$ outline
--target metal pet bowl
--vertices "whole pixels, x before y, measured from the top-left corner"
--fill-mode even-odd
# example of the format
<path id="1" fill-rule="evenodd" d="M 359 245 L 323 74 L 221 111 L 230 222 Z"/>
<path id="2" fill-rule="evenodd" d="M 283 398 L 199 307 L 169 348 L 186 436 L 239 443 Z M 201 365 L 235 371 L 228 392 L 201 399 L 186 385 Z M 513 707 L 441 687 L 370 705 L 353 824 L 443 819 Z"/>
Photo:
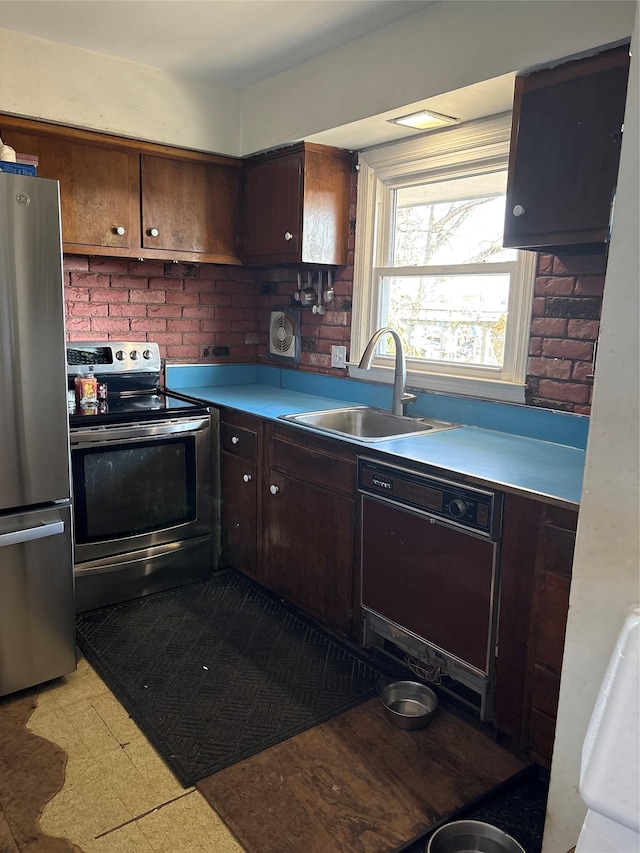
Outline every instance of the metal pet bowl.
<path id="1" fill-rule="evenodd" d="M 432 835 L 428 843 L 425 853 L 525 853 L 524 848 L 510 836 L 495 826 L 482 822 L 470 820 L 453 821 L 441 827 Z"/>
<path id="2" fill-rule="evenodd" d="M 438 706 L 438 700 L 436 695 L 431 689 L 420 683 L 411 681 L 397 681 L 386 685 L 379 690 L 379 696 L 384 708 L 387 719 L 394 725 L 400 728 L 412 730 L 425 727 L 431 720 Z"/>

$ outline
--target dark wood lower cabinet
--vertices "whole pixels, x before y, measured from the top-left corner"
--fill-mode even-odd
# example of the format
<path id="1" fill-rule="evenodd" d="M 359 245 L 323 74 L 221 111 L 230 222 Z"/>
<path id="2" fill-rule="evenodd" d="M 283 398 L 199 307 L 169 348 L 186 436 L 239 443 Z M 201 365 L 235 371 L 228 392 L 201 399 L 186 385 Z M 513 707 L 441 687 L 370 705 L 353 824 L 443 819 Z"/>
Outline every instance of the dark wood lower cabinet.
<path id="1" fill-rule="evenodd" d="M 220 417 L 221 477 L 221 562 L 223 566 L 235 568 L 256 580 L 260 580 L 259 539 L 260 460 L 262 423 L 260 419 L 231 410 L 223 409 Z"/>
<path id="2" fill-rule="evenodd" d="M 221 470 L 221 564 L 239 570 L 338 633 L 352 638 L 354 631 L 354 563 L 356 500 L 356 459 L 354 450 L 318 438 L 298 434 L 298 430 L 278 426 L 235 411 L 222 409 L 220 422 Z"/>
<path id="3" fill-rule="evenodd" d="M 345 634 L 349 634 L 352 617 L 351 584 L 354 539 L 353 530 L 354 501 L 340 494 L 335 494 L 300 481 L 275 474 L 269 479 L 279 490 L 277 494 L 266 496 L 264 514 L 265 581 L 270 588 L 314 617 Z"/>
<path id="4" fill-rule="evenodd" d="M 220 423 L 221 479 L 222 564 L 235 567 L 332 630 L 358 643 L 360 639 L 358 549 L 359 505 L 357 491 L 356 450 L 353 446 L 230 410 L 222 410 Z M 551 506 L 535 499 L 506 494 L 504 506 L 496 678 L 496 725 L 543 767 L 551 766 L 578 511 Z"/>
<path id="5" fill-rule="evenodd" d="M 224 564 L 238 569 L 256 580 L 258 576 L 258 550 L 257 546 L 258 526 L 257 499 L 257 466 L 255 462 L 223 452 L 221 456 L 221 469 L 222 497 L 221 505 L 222 553 Z"/>
<path id="6" fill-rule="evenodd" d="M 356 502 L 356 468 L 355 453 L 328 442 L 300 437 L 291 429 L 267 426 L 265 438 L 265 464 L 262 511 L 263 581 L 269 588 L 331 628 L 347 636 L 351 635 L 353 619 L 353 582 Z"/>
<path id="7" fill-rule="evenodd" d="M 496 690 L 496 720 L 499 728 L 525 749 L 536 762 L 549 769 L 552 757 L 562 664 L 577 521 L 577 512 L 540 503 L 536 501 L 507 495 L 505 502 L 501 593 Z"/>
<path id="8" fill-rule="evenodd" d="M 523 727 L 521 738 L 535 761 L 548 768 L 551 764 L 566 628 L 578 513 L 548 505 L 542 510 L 537 549 L 531 617 L 530 643 L 527 664 L 527 677 L 525 686 Z"/>

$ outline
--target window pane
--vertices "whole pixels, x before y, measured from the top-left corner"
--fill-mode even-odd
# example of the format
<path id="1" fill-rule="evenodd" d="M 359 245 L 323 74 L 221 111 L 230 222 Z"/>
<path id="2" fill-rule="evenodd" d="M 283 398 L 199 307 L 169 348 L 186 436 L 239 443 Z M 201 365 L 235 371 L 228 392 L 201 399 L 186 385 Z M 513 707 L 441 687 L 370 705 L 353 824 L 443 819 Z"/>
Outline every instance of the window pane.
<path id="1" fill-rule="evenodd" d="M 381 279 L 381 312 L 382 322 L 397 329 L 405 346 L 407 356 L 443 362 L 493 367 L 503 367 L 510 275 L 503 273 L 484 275 L 386 276 Z M 388 348 L 383 352 L 391 352 L 386 340 L 383 345 Z"/>
<path id="2" fill-rule="evenodd" d="M 391 249 L 391 266 L 419 266 L 504 261 L 516 258 L 516 250 L 502 248 L 504 221 L 506 171 L 402 188 L 396 191 L 393 242 Z"/>

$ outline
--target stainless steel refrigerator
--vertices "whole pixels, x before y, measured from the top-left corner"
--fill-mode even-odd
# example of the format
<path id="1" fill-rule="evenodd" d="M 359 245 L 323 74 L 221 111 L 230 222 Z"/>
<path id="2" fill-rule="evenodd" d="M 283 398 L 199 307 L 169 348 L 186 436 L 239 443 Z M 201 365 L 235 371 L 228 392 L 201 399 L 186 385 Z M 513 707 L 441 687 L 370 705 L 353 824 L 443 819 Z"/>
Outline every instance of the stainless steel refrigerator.
<path id="1" fill-rule="evenodd" d="M 69 450 L 59 189 L 55 181 L 0 172 L 0 697 L 71 672 L 76 668 Z"/>

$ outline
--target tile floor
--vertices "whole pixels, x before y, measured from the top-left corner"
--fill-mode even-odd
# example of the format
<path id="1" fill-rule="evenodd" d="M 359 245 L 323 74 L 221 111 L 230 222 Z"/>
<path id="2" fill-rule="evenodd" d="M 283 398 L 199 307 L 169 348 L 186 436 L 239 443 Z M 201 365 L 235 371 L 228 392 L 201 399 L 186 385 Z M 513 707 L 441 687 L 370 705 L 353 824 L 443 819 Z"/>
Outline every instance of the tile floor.
<path id="1" fill-rule="evenodd" d="M 27 723 L 29 730 L 61 747 L 68 755 L 64 787 L 44 808 L 40 821 L 41 830 L 49 835 L 66 837 L 88 853 L 243 853 L 243 849 L 196 789 L 182 787 L 120 704 L 84 658 L 80 659 L 75 673 L 51 683 L 39 694 L 38 705 Z"/>

